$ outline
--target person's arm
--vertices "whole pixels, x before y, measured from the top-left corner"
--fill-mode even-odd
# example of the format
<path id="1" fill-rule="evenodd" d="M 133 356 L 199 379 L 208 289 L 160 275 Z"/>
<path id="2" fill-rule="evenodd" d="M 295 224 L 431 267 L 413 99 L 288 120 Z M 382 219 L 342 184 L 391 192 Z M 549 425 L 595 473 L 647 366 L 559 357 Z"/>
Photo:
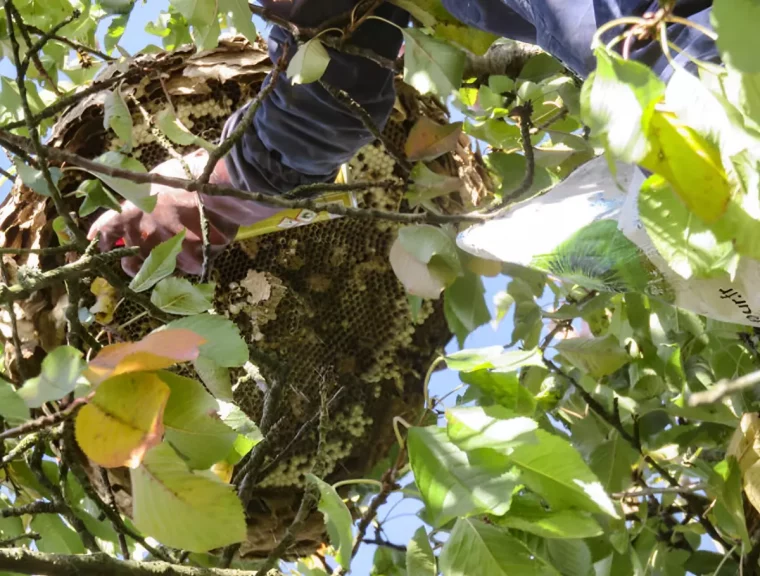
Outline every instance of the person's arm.
<path id="1" fill-rule="evenodd" d="M 266 194 L 281 194 L 299 185 L 334 180 L 340 166 L 374 138 L 358 118 L 337 101 L 318 83 L 295 85 L 282 73 L 270 96 L 263 101 L 250 127 L 212 174 L 211 182 Z M 89 237 L 99 236 L 101 250 L 111 249 L 115 241 L 123 238 L 126 244 L 141 247 L 140 255 L 123 261 L 123 269 L 133 276 L 154 246 L 186 229 L 186 235 L 177 267 L 186 273 L 199 274 L 202 263 L 202 244 L 196 194 L 160 186 L 153 186 L 151 192 L 159 197 L 153 213 L 144 213 L 129 203 L 123 204 L 122 213 L 107 212 L 97 220 L 90 230 Z M 327 83 L 346 92 L 370 114 L 378 127 L 382 128 L 390 115 L 395 98 L 392 72 L 367 59 L 328 49 L 331 59 L 323 79 Z M 227 197 L 203 195 L 203 201 L 210 227 L 212 254 L 217 254 L 233 240 L 239 227 L 252 224 L 272 215 L 276 210 L 256 202 Z M 358 0 L 341 0 L 327 3 L 316 0 L 297 0 L 290 2 L 267 0 L 264 5 L 299 26 L 314 27 L 327 19 L 350 11 Z M 354 33 L 351 42 L 394 60 L 401 48 L 402 36 L 399 30 L 389 24 L 370 18 Z M 291 58 L 297 49 L 293 37 L 282 28 L 273 27 L 269 39 L 270 55 L 274 63 L 287 47 Z M 403 26 L 407 25 L 408 15 L 400 9 L 385 3 L 376 14 Z M 186 177 L 178 161 L 168 161 L 154 168 L 153 172 L 181 178 Z M 186 158 L 193 174 L 199 177 L 207 156 L 201 151 Z M 223 137 L 227 137 L 239 123 L 248 106 L 233 113 L 224 126 Z"/>

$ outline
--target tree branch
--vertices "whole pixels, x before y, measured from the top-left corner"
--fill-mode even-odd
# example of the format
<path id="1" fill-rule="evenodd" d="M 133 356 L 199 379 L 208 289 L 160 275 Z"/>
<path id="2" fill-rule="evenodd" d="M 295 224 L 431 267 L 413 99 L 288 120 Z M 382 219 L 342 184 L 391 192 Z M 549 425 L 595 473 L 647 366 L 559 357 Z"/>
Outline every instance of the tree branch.
<path id="1" fill-rule="evenodd" d="M 255 576 L 261 572 L 241 570 L 205 568 L 175 565 L 163 562 L 143 562 L 118 560 L 106 554 L 78 555 L 48 554 L 21 548 L 0 549 L 0 570 L 32 575 L 59 576 L 102 576 L 106 573 L 110 576 Z"/>
<path id="2" fill-rule="evenodd" d="M 17 427 L 0 432 L 0 440 L 22 436 L 45 429 L 50 428 L 64 421 L 76 413 L 83 405 L 87 403 L 88 399 L 86 398 L 78 398 L 74 400 L 64 409 L 49 415 L 43 416 L 25 423 Z"/>
<path id="3" fill-rule="evenodd" d="M 59 282 L 76 278 L 96 268 L 101 272 L 111 263 L 124 257 L 133 255 L 138 252 L 138 248 L 119 248 L 104 253 L 86 254 L 76 261 L 34 276 L 18 284 L 10 285 L 6 283 L 0 284 L 0 303 L 9 303 L 28 298 L 30 294 L 53 285 Z"/>
<path id="4" fill-rule="evenodd" d="M 55 503 L 47 501 L 35 501 L 28 504 L 16 507 L 12 507 L 0 509 L 0 518 L 20 517 L 25 515 L 46 514 L 58 514 L 62 512 L 64 507 L 59 503 Z"/>
<path id="5" fill-rule="evenodd" d="M 689 406 L 697 406 L 715 403 L 730 395 L 755 386 L 760 383 L 760 369 L 731 381 L 727 380 L 721 380 L 712 386 L 710 389 L 692 394 L 689 398 L 688 402 Z"/>

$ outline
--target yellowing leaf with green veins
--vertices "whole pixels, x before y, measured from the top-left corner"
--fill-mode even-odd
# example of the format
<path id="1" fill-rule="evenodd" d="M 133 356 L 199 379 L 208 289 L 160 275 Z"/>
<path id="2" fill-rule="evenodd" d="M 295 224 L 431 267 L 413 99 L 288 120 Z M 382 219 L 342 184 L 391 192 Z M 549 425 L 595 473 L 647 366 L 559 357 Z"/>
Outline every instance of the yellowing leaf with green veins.
<path id="1" fill-rule="evenodd" d="M 116 289 L 107 282 L 104 278 L 98 277 L 92 283 L 90 287 L 90 291 L 96 298 L 96 303 L 88 310 L 94 315 L 96 322 L 106 326 L 112 322 L 117 300 L 117 294 Z"/>
<path id="2" fill-rule="evenodd" d="M 151 302 L 165 312 L 178 315 L 193 315 L 208 311 L 212 306 L 211 300 L 214 296 L 215 284 L 203 284 L 193 285 L 187 279 L 174 277 L 166 277 L 156 285 L 151 294 Z"/>
<path id="3" fill-rule="evenodd" d="M 48 354 L 43 360 L 40 375 L 25 382 L 18 392 L 29 407 L 38 408 L 47 402 L 61 399 L 75 389 L 77 383 L 85 368 L 85 364 L 82 358 L 82 352 L 70 346 L 60 346 Z"/>
<path id="4" fill-rule="evenodd" d="M 300 46 L 287 67 L 286 74 L 293 84 L 306 84 L 317 81 L 322 77 L 326 70 L 330 60 L 329 54 L 321 42 L 318 38 L 314 38 Z"/>
<path id="5" fill-rule="evenodd" d="M 335 558 L 342 567 L 347 570 L 350 566 L 353 541 L 352 530 L 352 520 L 350 512 L 341 498 L 332 486 L 324 482 L 312 474 L 306 474 L 307 480 L 315 484 L 319 490 L 320 496 L 318 509 L 324 516 L 331 543 L 336 550 Z"/>
<path id="6" fill-rule="evenodd" d="M 163 421 L 166 432 L 165 438 L 184 459 L 190 469 L 208 469 L 214 464 L 225 459 L 237 437 L 237 433 L 226 425 L 216 417 L 217 403 L 199 382 L 161 370 L 157 375 L 170 388 L 170 395 L 164 411 Z"/>
<path id="7" fill-rule="evenodd" d="M 132 146 L 132 138 L 133 124 L 131 114 L 119 88 L 106 92 L 104 107 L 103 127 L 106 129 L 112 129 L 120 139 L 125 142 L 127 150 L 131 150 Z"/>
<path id="8" fill-rule="evenodd" d="M 104 347 L 88 365 L 85 375 L 92 384 L 98 384 L 111 377 L 132 372 L 151 371 L 167 368 L 178 362 L 194 361 L 199 355 L 200 347 L 206 340 L 195 332 L 187 329 L 166 329 L 161 331 L 149 334 L 140 341 L 133 343 L 118 343 Z"/>
<path id="9" fill-rule="evenodd" d="M 125 466 L 133 468 L 139 465 L 146 452 L 161 441 L 163 430 L 162 415 L 171 390 L 154 372 L 133 372 L 112 377 L 99 385 L 89 402 L 77 414 L 75 425 L 76 439 L 83 452 L 93 461 L 106 468 Z"/>
<path id="10" fill-rule="evenodd" d="M 136 527 L 165 545 L 194 552 L 203 552 L 243 541 L 246 537 L 246 525 L 242 505 L 231 485 L 223 483 L 212 476 L 193 473 L 167 443 L 162 443 L 150 450 L 139 467 L 130 471 L 133 499 L 133 519 Z"/>
<path id="11" fill-rule="evenodd" d="M 128 286 L 136 292 L 142 292 L 148 290 L 161 280 L 172 274 L 176 267 L 176 259 L 182 249 L 182 245 L 187 231 L 183 229 L 180 233 L 154 247 L 147 258 L 143 263 L 140 269 Z"/>
<path id="12" fill-rule="evenodd" d="M 602 338 L 576 338 L 564 340 L 556 344 L 555 348 L 575 366 L 595 378 L 599 378 L 612 374 L 631 360 L 630 356 L 620 344 L 615 336 L 609 334 Z"/>
<path id="13" fill-rule="evenodd" d="M 440 124 L 426 117 L 422 116 L 414 125 L 409 133 L 405 145 L 405 153 L 410 161 L 429 161 L 455 149 L 462 131 L 463 123 L 459 122 L 447 124 Z"/>
<path id="14" fill-rule="evenodd" d="M 682 123 L 671 113 L 654 110 L 649 120 L 649 129 L 647 134 L 651 147 L 650 151 L 640 162 L 641 166 L 664 177 L 671 185 L 678 196 L 694 214 L 708 224 L 716 221 L 724 214 L 731 196 L 731 188 L 721 161 L 720 150 L 688 126 Z"/>

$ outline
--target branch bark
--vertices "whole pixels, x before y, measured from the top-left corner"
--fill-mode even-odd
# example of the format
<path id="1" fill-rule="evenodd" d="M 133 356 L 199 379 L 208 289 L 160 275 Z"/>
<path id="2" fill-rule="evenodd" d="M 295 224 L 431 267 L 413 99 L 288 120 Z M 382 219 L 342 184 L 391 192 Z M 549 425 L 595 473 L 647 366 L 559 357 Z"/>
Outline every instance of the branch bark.
<path id="1" fill-rule="evenodd" d="M 0 570 L 22 574 L 52 576 L 101 576 L 105 574 L 112 576 L 255 576 L 258 572 L 232 569 L 219 569 L 174 565 L 163 562 L 120 561 L 105 554 L 77 555 L 47 554 L 19 548 L 0 550 Z"/>

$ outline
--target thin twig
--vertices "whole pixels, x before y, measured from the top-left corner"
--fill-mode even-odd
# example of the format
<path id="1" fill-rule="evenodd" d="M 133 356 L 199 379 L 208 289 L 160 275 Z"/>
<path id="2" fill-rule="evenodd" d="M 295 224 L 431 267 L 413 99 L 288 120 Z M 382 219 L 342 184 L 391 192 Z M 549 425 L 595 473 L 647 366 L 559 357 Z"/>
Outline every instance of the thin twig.
<path id="1" fill-rule="evenodd" d="M 0 466 L 4 466 L 23 454 L 34 446 L 38 439 L 38 434 L 31 434 L 21 440 L 0 459 Z"/>
<path id="2" fill-rule="evenodd" d="M 20 49 L 13 22 L 17 24 L 22 36 L 31 49 L 34 45 L 20 15 L 11 0 L 5 0 L 5 8 L 8 33 L 17 69 L 16 82 L 28 130 L 34 151 L 37 155 L 41 171 L 52 200 L 69 233 L 73 238 L 76 245 L 84 246 L 87 242 L 85 234 L 77 226 L 67 208 L 59 189 L 53 179 L 46 159 L 46 147 L 42 145 L 39 132 L 38 125 L 34 120 L 29 103 L 25 81 L 25 77 L 28 65 L 28 59 L 20 59 Z"/>
<path id="3" fill-rule="evenodd" d="M 689 398 L 689 406 L 697 406 L 715 403 L 730 395 L 755 386 L 760 383 L 760 370 L 759 370 L 730 381 L 725 379 L 720 381 L 713 385 L 710 389 L 692 394 Z"/>
<path id="4" fill-rule="evenodd" d="M 28 532 L 23 534 L 3 540 L 0 540 L 0 548 L 4 548 L 9 546 L 19 541 L 28 539 L 36 541 L 41 538 L 40 534 L 33 532 Z"/>
<path id="5" fill-rule="evenodd" d="M 62 512 L 62 508 L 61 504 L 48 501 L 35 501 L 25 505 L 0 509 L 0 518 L 20 517 L 25 515 L 48 514 L 58 514 Z"/>
<path id="6" fill-rule="evenodd" d="M 55 33 L 45 32 L 35 26 L 29 25 L 27 23 L 27 29 L 32 33 L 38 35 L 46 35 L 48 39 L 57 41 L 67 45 L 78 52 L 85 52 L 97 57 L 105 61 L 112 61 L 116 59 L 98 50 Z"/>
<path id="7" fill-rule="evenodd" d="M 704 490 L 708 488 L 708 484 L 698 483 L 677 487 L 670 486 L 668 487 L 650 487 L 642 488 L 625 492 L 621 492 L 610 494 L 614 499 L 627 499 L 645 497 L 653 495 L 668 494 L 680 494 L 691 493 Z"/>
<path id="8" fill-rule="evenodd" d="M 125 179 L 138 183 L 157 184 L 189 191 L 198 191 L 211 196 L 226 196 L 251 200 L 276 207 L 306 209 L 318 212 L 322 211 L 335 215 L 363 219 L 385 220 L 407 224 L 419 223 L 438 224 L 470 222 L 475 223 L 487 221 L 499 215 L 499 212 L 485 213 L 454 214 L 450 215 L 429 212 L 413 213 L 401 213 L 389 211 L 348 207 L 337 203 L 322 204 L 314 199 L 295 200 L 213 184 L 203 184 L 197 181 L 165 176 L 155 173 L 141 173 L 105 165 L 72 153 L 48 146 L 47 152 L 50 159 L 75 165 L 96 173 Z M 23 149 L 31 147 L 28 139 L 0 130 L 0 145 L 9 144 L 19 146 Z M 333 185 L 338 189 L 344 189 L 342 185 Z M 325 185 L 326 191 L 335 188 Z"/>
<path id="9" fill-rule="evenodd" d="M 7 304 L 16 301 L 26 299 L 32 293 L 66 280 L 78 278 L 93 269 L 98 269 L 102 274 L 112 261 L 138 253 L 138 248 L 117 248 L 108 252 L 89 255 L 85 254 L 76 261 L 45 272 L 40 273 L 17 284 L 10 285 L 6 282 L 0 284 L 0 303 Z"/>
<path id="10" fill-rule="evenodd" d="M 681 488 L 681 483 L 646 452 L 637 436 L 629 433 L 619 419 L 615 419 L 591 394 L 586 391 L 576 379 L 562 370 L 552 361 L 544 357 L 543 362 L 551 371 L 563 377 L 571 384 L 591 409 L 609 425 L 617 431 L 623 439 L 627 442 L 643 457 L 647 464 L 651 467 L 669 484 L 675 488 Z M 703 504 L 692 494 L 684 494 L 683 496 L 692 512 L 709 535 L 728 550 L 731 546 L 720 534 L 712 523 L 706 516 Z"/>
<path id="11" fill-rule="evenodd" d="M 531 118 L 533 110 L 532 106 L 530 102 L 512 108 L 511 114 L 519 117 L 519 125 L 522 145 L 526 162 L 526 170 L 522 181 L 518 187 L 504 195 L 499 202 L 492 210 L 494 214 L 499 214 L 513 202 L 518 199 L 525 193 L 529 191 L 533 185 L 535 173 L 535 157 L 533 147 L 531 141 Z"/>
<path id="12" fill-rule="evenodd" d="M 120 514 L 117 508 L 114 493 L 109 479 L 107 469 L 98 466 L 101 481 L 105 488 L 105 495 L 103 499 L 104 504 L 110 508 L 116 516 Z M 117 534 L 118 539 L 122 556 L 125 559 L 129 559 L 130 555 L 129 550 L 124 532 L 121 527 L 124 523 L 116 522 L 112 522 L 113 527 Z"/>
<path id="13" fill-rule="evenodd" d="M 49 415 L 45 415 L 25 423 L 17 427 L 0 432 L 0 440 L 18 437 L 41 430 L 50 428 L 64 421 L 74 415 L 88 400 L 87 398 L 78 398 L 73 401 L 64 409 Z"/>
<path id="14" fill-rule="evenodd" d="M 49 255 L 56 255 L 65 254 L 71 252 L 82 252 L 81 248 L 73 245 L 60 246 L 43 248 L 0 248 L 0 255 L 6 254 L 17 255 L 24 255 L 33 254 L 46 256 Z"/>
<path id="15" fill-rule="evenodd" d="M 396 544 L 379 538 L 371 539 L 366 538 L 362 540 L 363 543 L 385 547 L 393 549 L 402 552 L 407 552 L 407 547 L 403 545 Z"/>

